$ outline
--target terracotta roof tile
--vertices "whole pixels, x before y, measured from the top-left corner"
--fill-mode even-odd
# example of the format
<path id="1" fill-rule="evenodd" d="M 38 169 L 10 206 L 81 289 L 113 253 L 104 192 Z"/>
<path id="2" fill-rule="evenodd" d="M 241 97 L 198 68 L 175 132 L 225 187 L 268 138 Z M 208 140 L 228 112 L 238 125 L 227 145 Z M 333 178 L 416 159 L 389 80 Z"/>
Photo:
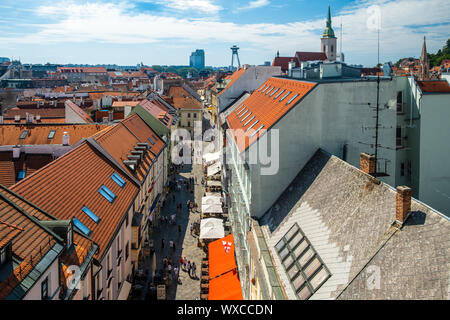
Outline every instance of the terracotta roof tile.
<path id="1" fill-rule="evenodd" d="M 327 59 L 326 54 L 322 52 L 296 52 L 296 54 L 295 55 L 300 62 L 311 61 L 319 60 L 323 61 Z"/>
<path id="2" fill-rule="evenodd" d="M 3 221 L 1 221 L 1 215 L 0 218 L 0 249 L 4 247 L 18 235 L 23 231 L 23 229 L 14 225 L 8 223 Z"/>
<path id="3" fill-rule="evenodd" d="M 101 247 L 96 257 L 101 257 L 133 202 L 138 190 L 137 186 L 128 177 L 124 175 L 98 152 L 85 141 L 79 146 L 13 186 L 12 190 L 60 220 L 67 220 L 76 217 L 92 232 L 90 237 Z M 116 195 L 115 200 L 111 203 L 101 195 L 98 191 L 103 184 Z M 100 223 L 96 223 L 81 210 L 83 206 L 87 207 L 100 218 Z M 127 182 L 123 188 L 112 180 L 111 175 L 115 172 Z"/>
<path id="4" fill-rule="evenodd" d="M 150 129 L 147 125 L 137 114 L 133 114 L 110 129 L 94 137 L 97 142 L 124 168 L 139 180 L 142 182 L 151 166 L 151 162 L 154 158 L 151 152 L 147 151 L 147 156 L 144 160 L 140 162 L 135 172 L 134 172 L 122 162 L 128 159 L 128 155 L 131 155 L 131 152 L 138 143 L 148 143 L 154 153 L 158 154 L 160 150 L 161 144 L 165 145 L 152 129 Z M 150 143 L 149 138 L 151 138 L 155 143 L 155 147 Z"/>
<path id="5" fill-rule="evenodd" d="M 295 66 L 298 67 L 298 60 L 294 57 L 275 57 L 272 63 L 272 66 L 280 66 L 282 71 L 284 72 L 288 71 L 289 67 L 289 63 L 290 61 L 294 61 L 295 62 Z"/>
<path id="6" fill-rule="evenodd" d="M 40 221 L 54 220 L 55 218 L 34 205 L 25 200 L 10 190 L 0 186 L 0 190 L 1 196 L 0 203 L 4 202 L 10 208 L 0 210 L 0 219 L 7 219 L 21 226 L 14 226 L 22 230 L 13 241 L 13 245 L 12 249 L 14 254 L 23 260 L 20 266 L 10 274 L 8 278 L 0 284 L 0 299 L 5 298 L 26 276 L 32 269 L 48 251 L 51 246 L 56 243 L 54 235 L 43 229 L 42 225 L 30 219 L 31 216 Z M 74 250 L 69 254 L 64 254 L 60 257 L 60 261 L 66 265 L 81 265 L 84 261 L 88 252 L 93 248 L 94 242 L 74 231 L 73 238 Z M 66 281 L 62 280 L 61 285 L 65 285 Z M 45 241 L 39 244 L 39 240 Z M 17 206 L 21 210 L 16 210 Z"/>
<path id="7" fill-rule="evenodd" d="M 14 119 L 16 115 L 19 115 L 23 121 L 25 118 L 27 113 L 34 116 L 35 119 L 37 114 L 38 115 L 42 118 L 40 119 L 47 118 L 65 118 L 65 109 L 63 108 L 47 108 L 43 109 L 10 109 L 5 111 L 4 115 L 4 119 Z"/>
<path id="8" fill-rule="evenodd" d="M 75 144 L 83 138 L 87 138 L 100 131 L 108 127 L 108 125 L 98 124 L 63 124 L 59 125 L 41 124 L 7 124 L 3 125 L 0 125 L 0 145 L 27 145 L 50 144 L 62 144 L 62 137 L 65 131 L 69 134 L 70 144 Z M 26 130 L 29 131 L 24 139 L 19 139 L 20 135 Z M 55 131 L 53 138 L 49 139 L 49 135 L 51 131 Z"/>
<path id="9" fill-rule="evenodd" d="M 308 93 L 315 87 L 316 83 L 278 78 L 272 78 L 268 80 L 227 117 L 230 129 L 237 130 L 242 129 L 239 131 L 235 131 L 236 136 L 235 138 L 238 143 L 238 147 L 241 152 L 245 150 L 262 135 L 265 131 L 270 129 L 275 123 L 291 109 Z M 244 142 L 237 138 L 243 138 L 247 129 L 249 135 L 253 130 L 257 130 L 263 126 L 253 137 L 247 136 Z"/>
<path id="10" fill-rule="evenodd" d="M 450 87 L 449 83 L 445 80 L 431 80 L 429 81 L 417 81 L 418 84 L 422 92 L 429 93 L 450 93 Z"/>

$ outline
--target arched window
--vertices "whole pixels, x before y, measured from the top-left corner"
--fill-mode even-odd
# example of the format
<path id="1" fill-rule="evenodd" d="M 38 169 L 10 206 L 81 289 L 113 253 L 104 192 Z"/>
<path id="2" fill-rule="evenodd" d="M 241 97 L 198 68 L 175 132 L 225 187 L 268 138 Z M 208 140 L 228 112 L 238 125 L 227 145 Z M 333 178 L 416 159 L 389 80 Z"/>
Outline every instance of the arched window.
<path id="1" fill-rule="evenodd" d="M 331 44 L 331 52 L 333 52 L 334 48 L 333 44 L 332 46 Z"/>

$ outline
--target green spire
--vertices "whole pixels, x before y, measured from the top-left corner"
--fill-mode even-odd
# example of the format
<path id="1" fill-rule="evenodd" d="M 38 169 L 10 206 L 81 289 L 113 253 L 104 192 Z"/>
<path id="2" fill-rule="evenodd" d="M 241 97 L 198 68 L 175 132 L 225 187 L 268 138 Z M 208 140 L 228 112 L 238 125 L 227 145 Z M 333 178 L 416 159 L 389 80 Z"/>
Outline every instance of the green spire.
<path id="1" fill-rule="evenodd" d="M 323 33 L 323 38 L 335 38 L 335 36 L 334 32 L 332 28 L 330 5 L 328 7 L 328 15 L 326 25 L 326 27 Z"/>

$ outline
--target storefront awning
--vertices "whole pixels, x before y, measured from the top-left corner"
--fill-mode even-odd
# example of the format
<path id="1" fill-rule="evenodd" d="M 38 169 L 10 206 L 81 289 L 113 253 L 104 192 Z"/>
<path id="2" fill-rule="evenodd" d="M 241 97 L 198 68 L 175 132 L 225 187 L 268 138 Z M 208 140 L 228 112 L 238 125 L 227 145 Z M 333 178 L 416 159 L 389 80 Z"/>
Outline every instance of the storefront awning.
<path id="1" fill-rule="evenodd" d="M 208 218 L 206 219 L 202 219 L 200 225 L 200 239 L 216 239 L 223 238 L 224 236 L 224 230 L 223 221 L 222 219 L 212 218 Z"/>
<path id="2" fill-rule="evenodd" d="M 127 282 L 129 281 L 124 281 L 123 285 L 122 286 L 121 290 L 118 297 L 118 300 L 127 300 L 131 289 L 131 283 Z"/>
<path id="3" fill-rule="evenodd" d="M 209 285 L 209 293 L 208 300 L 243 300 L 243 298 L 241 286 L 237 271 L 231 271 L 223 275 L 214 279 L 210 280 Z"/>
<path id="4" fill-rule="evenodd" d="M 234 251 L 235 249 L 234 242 L 232 233 L 227 236 L 218 240 L 214 241 L 209 244 L 209 278 L 212 279 L 225 273 L 237 268 Z"/>
<path id="5" fill-rule="evenodd" d="M 216 162 L 207 167 L 207 176 L 212 176 L 220 172 L 221 170 L 221 164 L 219 160 L 218 162 Z"/>
<path id="6" fill-rule="evenodd" d="M 221 213 L 223 212 L 221 204 L 202 204 L 202 213 Z"/>
<path id="7" fill-rule="evenodd" d="M 206 196 L 202 197 L 202 204 L 216 204 L 221 205 L 222 203 L 221 196 L 220 198 L 220 193 L 216 193 L 219 195 L 217 196 Z"/>

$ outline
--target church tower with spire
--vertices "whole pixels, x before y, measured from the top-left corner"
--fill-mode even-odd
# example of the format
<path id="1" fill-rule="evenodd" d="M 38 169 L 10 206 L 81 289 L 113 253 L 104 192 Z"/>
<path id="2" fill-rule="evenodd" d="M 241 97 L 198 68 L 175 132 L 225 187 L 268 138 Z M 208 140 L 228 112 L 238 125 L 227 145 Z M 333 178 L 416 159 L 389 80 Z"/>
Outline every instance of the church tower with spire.
<path id="1" fill-rule="evenodd" d="M 422 49 L 422 53 L 420 59 L 419 72 L 418 76 L 418 80 L 428 80 L 430 79 L 429 72 L 429 63 L 426 46 L 426 39 L 424 35 L 424 40 Z"/>
<path id="2" fill-rule="evenodd" d="M 327 18 L 326 27 L 323 33 L 323 35 L 321 39 L 321 52 L 325 53 L 327 57 L 327 60 L 332 62 L 337 60 L 336 59 L 337 43 L 337 38 L 336 38 L 332 27 L 331 16 L 330 6 L 328 6 L 328 16 Z"/>

